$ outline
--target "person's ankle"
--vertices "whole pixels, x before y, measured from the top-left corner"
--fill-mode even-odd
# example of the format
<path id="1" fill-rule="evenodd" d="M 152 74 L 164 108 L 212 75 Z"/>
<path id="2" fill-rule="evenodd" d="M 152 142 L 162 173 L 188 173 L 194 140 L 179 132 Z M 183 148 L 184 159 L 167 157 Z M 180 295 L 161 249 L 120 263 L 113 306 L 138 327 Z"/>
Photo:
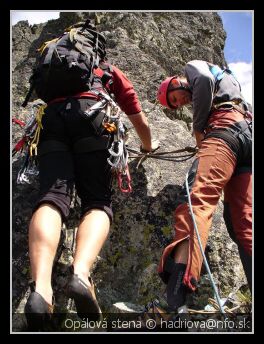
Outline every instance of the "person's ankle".
<path id="1" fill-rule="evenodd" d="M 91 287 L 91 283 L 89 282 L 89 278 L 88 278 L 90 275 L 89 271 L 87 272 L 88 271 L 83 271 L 83 270 L 77 267 L 74 267 L 73 265 L 73 270 L 75 275 L 76 275 L 90 287 Z"/>
<path id="2" fill-rule="evenodd" d="M 53 303 L 53 293 L 52 288 L 43 288 L 42 286 L 38 286 L 37 282 L 36 285 L 35 291 L 41 295 L 46 302 L 50 305 L 54 304 Z"/>

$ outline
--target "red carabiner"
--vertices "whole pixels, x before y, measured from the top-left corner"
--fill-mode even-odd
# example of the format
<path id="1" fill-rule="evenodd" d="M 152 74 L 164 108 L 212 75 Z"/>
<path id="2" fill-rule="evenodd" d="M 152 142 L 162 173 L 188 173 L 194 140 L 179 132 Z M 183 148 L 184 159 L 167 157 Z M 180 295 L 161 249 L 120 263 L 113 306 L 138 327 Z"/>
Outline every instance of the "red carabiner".
<path id="1" fill-rule="evenodd" d="M 26 141 L 26 137 L 24 137 L 15 145 L 14 150 L 15 151 L 17 152 L 22 149 L 25 144 Z"/>
<path id="2" fill-rule="evenodd" d="M 118 172 L 118 185 L 121 191 L 125 193 L 128 193 L 132 191 L 131 183 L 131 179 L 129 171 L 128 166 L 126 166 L 125 172 Z M 124 182 L 124 178 L 125 176 L 125 181 L 126 187 L 125 189 Z"/>
<path id="3" fill-rule="evenodd" d="M 22 121 L 16 118 L 12 118 L 12 122 L 21 126 L 22 127 L 26 126 L 24 125 L 26 124 Z"/>

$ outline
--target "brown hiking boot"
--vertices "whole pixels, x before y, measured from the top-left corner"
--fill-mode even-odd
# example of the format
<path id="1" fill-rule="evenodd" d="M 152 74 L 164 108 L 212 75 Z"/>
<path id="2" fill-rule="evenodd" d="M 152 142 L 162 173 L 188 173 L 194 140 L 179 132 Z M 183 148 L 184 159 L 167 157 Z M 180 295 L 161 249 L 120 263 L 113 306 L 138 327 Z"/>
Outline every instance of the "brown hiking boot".
<path id="1" fill-rule="evenodd" d="M 82 319 L 85 318 L 96 321 L 101 319 L 102 313 L 100 308 L 96 299 L 93 281 L 92 281 L 91 277 L 88 277 L 89 283 L 90 281 L 91 286 L 89 286 L 72 271 L 72 274 L 66 288 L 66 292 L 69 298 L 71 298 L 74 300 L 78 316 Z"/>

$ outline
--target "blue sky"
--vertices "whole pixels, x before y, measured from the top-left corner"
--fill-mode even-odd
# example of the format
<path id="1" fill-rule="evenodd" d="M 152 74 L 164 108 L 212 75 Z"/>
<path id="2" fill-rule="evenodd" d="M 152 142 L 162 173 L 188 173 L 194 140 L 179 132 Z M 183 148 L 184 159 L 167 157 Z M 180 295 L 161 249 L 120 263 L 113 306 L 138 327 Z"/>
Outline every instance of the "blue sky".
<path id="1" fill-rule="evenodd" d="M 229 66 L 234 72 L 241 85 L 242 93 L 247 101 L 251 104 L 253 104 L 253 81 L 252 83 L 253 76 L 252 63 L 254 62 L 253 49 L 254 42 L 253 37 L 253 11 L 221 11 L 217 13 L 221 16 L 224 28 L 227 34 L 224 51 L 225 58 Z"/>
<path id="2" fill-rule="evenodd" d="M 252 31 L 253 11 L 220 11 L 217 13 L 221 16 L 224 28 L 227 34 L 227 36 L 224 50 L 225 58 L 229 66 L 235 73 L 241 84 L 243 94 L 247 101 L 252 104 L 252 63 L 253 61 L 252 50 L 253 42 Z M 57 19 L 59 16 L 59 12 L 49 11 L 34 12 L 18 11 L 11 11 L 12 25 L 16 24 L 19 20 L 28 20 L 31 25 L 45 22 L 51 19 Z"/>
<path id="3" fill-rule="evenodd" d="M 240 62 L 242 61 L 247 63 L 252 62 L 252 13 L 248 11 L 249 12 L 228 12 L 220 11 L 219 14 L 221 16 L 224 28 L 227 33 L 227 38 L 225 44 L 225 50 L 224 48 L 225 57 L 228 63 Z"/>
<path id="4" fill-rule="evenodd" d="M 28 20 L 28 21 L 30 25 L 42 23 L 46 22 L 51 19 L 58 19 L 59 17 L 59 13 L 61 12 L 51 11 L 30 11 L 32 12 L 26 11 L 11 11 L 11 19 L 12 25 L 14 25 L 19 21 L 24 20 Z"/>

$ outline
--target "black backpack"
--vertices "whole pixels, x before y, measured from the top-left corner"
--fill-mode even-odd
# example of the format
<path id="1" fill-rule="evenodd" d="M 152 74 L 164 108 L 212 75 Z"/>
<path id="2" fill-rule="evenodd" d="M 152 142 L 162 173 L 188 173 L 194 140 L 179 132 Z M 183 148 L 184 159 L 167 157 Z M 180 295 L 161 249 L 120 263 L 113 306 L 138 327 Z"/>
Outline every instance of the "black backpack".
<path id="1" fill-rule="evenodd" d="M 104 35 L 97 32 L 95 28 L 88 19 L 85 23 L 78 23 L 72 26 L 61 36 L 45 43 L 37 50 L 38 54 L 35 67 L 29 81 L 31 85 L 28 93 L 22 106 L 25 107 L 29 100 L 33 91 L 35 91 L 37 96 L 46 103 L 56 98 L 71 96 L 80 92 L 90 90 L 93 80 L 93 69 L 98 67 L 99 63 L 104 60 L 106 54 L 105 47 L 106 41 Z"/>

